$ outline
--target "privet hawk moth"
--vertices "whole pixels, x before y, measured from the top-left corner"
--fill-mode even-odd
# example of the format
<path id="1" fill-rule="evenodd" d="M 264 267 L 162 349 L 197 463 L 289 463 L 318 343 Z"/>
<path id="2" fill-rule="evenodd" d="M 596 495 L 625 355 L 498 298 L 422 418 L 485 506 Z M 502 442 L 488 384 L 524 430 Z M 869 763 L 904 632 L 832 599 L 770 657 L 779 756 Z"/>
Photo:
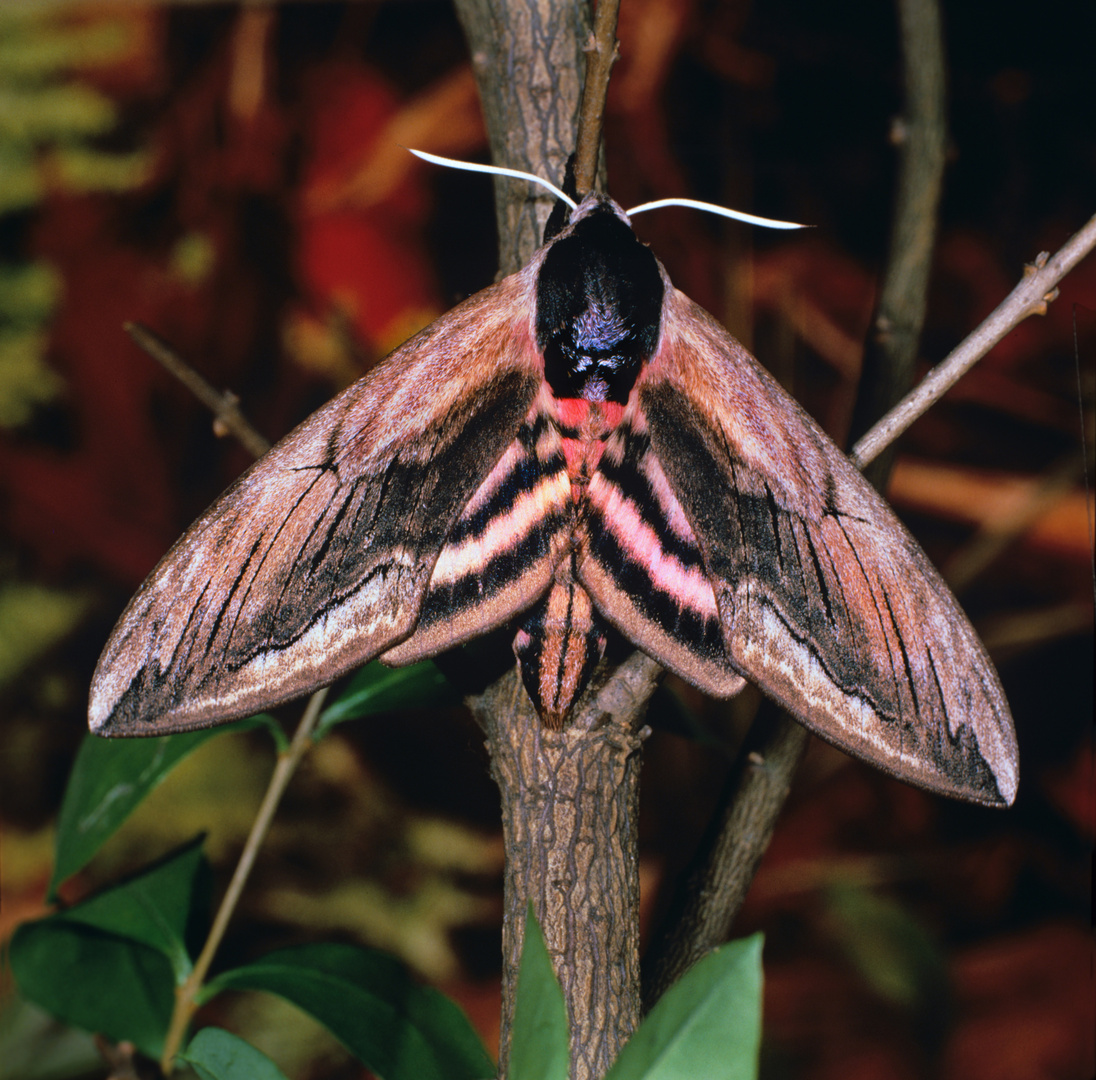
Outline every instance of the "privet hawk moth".
<path id="1" fill-rule="evenodd" d="M 401 666 L 511 623 L 524 682 L 546 724 L 561 727 L 602 654 L 607 624 L 679 676 L 712 696 L 731 696 L 748 677 L 821 737 L 907 781 L 986 804 L 1010 804 L 1017 786 L 1017 748 L 1008 705 L 985 650 L 936 570 L 890 509 L 806 413 L 710 315 L 677 290 L 616 202 L 592 193 L 520 271 L 464 301 L 309 418 L 236 481 L 169 551 L 126 608 L 99 662 L 91 691 L 90 724 L 99 734 L 164 734 L 226 721 L 305 693 L 374 658 Z"/>

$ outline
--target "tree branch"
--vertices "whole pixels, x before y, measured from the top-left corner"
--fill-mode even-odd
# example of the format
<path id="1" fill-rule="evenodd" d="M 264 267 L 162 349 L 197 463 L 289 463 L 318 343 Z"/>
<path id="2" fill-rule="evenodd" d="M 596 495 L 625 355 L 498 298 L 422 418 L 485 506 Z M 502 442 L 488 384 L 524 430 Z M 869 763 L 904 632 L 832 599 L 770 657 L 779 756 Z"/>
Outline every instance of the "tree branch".
<path id="1" fill-rule="evenodd" d="M 1044 314 L 1048 303 L 1056 299 L 1058 282 L 1084 257 L 1096 247 L 1096 216 L 1093 216 L 1053 257 L 1043 252 L 1026 269 L 1022 280 L 982 324 L 925 377 L 919 385 L 855 444 L 850 456 L 856 465 L 862 466 L 876 457 L 937 401 L 998 342 L 1019 323 L 1032 314 Z"/>
<path id="2" fill-rule="evenodd" d="M 582 74 L 585 66 L 583 51 L 590 37 L 590 11 L 586 3 L 565 3 L 561 0 L 457 0 L 456 7 L 470 50 L 494 163 L 531 172 L 557 183 L 563 179 L 567 160 L 574 150 Z M 544 228 L 555 201 L 549 193 L 523 182 L 498 178 L 495 185 L 500 277 L 522 268 L 542 241 Z"/>
<path id="3" fill-rule="evenodd" d="M 945 59 L 937 0 L 897 0 L 905 92 L 903 116 L 892 125 L 892 134 L 899 151 L 899 166 L 888 256 L 864 352 L 861 376 L 851 421 L 850 438 L 857 438 L 907 392 L 913 383 L 918 350 L 924 318 L 945 164 L 946 138 Z M 889 455 L 866 476 L 880 490 L 890 467 Z"/>
<path id="4" fill-rule="evenodd" d="M 661 668 L 647 657 L 636 653 L 597 692 L 590 690 L 574 710 L 569 727 L 560 733 L 543 729 L 515 669 L 468 704 L 486 732 L 492 772 L 501 792 L 506 865 L 503 930 L 503 985 L 499 1078 L 507 1077 L 511 1023 L 526 912 L 531 901 L 564 992 L 570 1023 L 570 1080 L 596 1080 L 607 1071 L 637 1023 L 639 1014 L 638 906 L 638 794 L 640 721 Z M 494 161 L 558 180 L 575 145 L 582 52 L 590 37 L 587 5 L 554 0 L 458 0 L 458 11 L 470 44 Z M 495 186 L 501 274 L 521 268 L 539 244 L 554 200 L 505 180 Z M 583 124 L 596 166 L 605 88 L 615 44 L 615 23 L 607 3 L 598 15 L 602 86 L 588 90 L 589 111 Z"/>
<path id="5" fill-rule="evenodd" d="M 643 714 L 662 669 L 638 652 L 625 662 L 599 691 L 587 694 L 563 731 L 545 729 L 514 669 L 468 705 L 487 735 L 492 771 L 501 792 L 505 857 L 502 1012 L 500 1030 L 499 1078 L 507 1078 L 511 1028 L 522 945 L 524 912 L 531 901 L 564 993 L 570 1024 L 570 1080 L 596 1080 L 606 1073 L 638 1022 L 640 1009 L 639 974 L 638 783 Z"/>
<path id="6" fill-rule="evenodd" d="M 214 414 L 214 430 L 219 434 L 232 434 L 254 458 L 260 457 L 270 448 L 270 444 L 249 422 L 238 407 L 239 399 L 232 393 L 219 391 L 209 383 L 165 341 L 140 323 L 128 322 L 124 328 L 135 342 L 192 392 L 194 396 Z"/>
<path id="7" fill-rule="evenodd" d="M 577 194 L 581 197 L 597 187 L 598 164 L 601 147 L 605 108 L 611 71 L 618 56 L 618 44 L 616 35 L 620 0 L 599 0 L 596 10 L 592 40 L 586 51 L 586 71 L 580 112 L 574 170 Z"/>

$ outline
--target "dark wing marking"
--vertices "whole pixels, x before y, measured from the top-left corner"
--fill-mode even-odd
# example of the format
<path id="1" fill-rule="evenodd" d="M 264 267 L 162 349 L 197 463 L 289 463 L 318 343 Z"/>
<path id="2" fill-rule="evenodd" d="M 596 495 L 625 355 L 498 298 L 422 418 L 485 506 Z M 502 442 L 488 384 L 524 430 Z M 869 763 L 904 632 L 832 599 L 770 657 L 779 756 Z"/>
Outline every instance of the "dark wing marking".
<path id="1" fill-rule="evenodd" d="M 704 691 L 718 697 L 730 697 L 741 689 L 744 682 L 730 664 L 724 646 L 717 603 L 693 530 L 651 445 L 642 414 L 630 406 L 619 426 L 611 433 L 587 489 L 582 535 L 576 557 L 576 574 L 602 615 L 642 650 Z"/>
<path id="2" fill-rule="evenodd" d="M 812 421 L 717 323 L 679 292 L 667 296 L 660 347 L 636 390 L 654 451 L 693 528 L 718 601 L 727 652 L 734 665 L 822 737 L 904 779 L 944 793 L 991 804 L 1012 803 L 1017 785 L 1017 750 L 1012 721 L 998 678 L 980 641 L 936 570 L 880 497 Z"/>
<path id="3" fill-rule="evenodd" d="M 512 443 L 536 396 L 542 377 L 531 331 L 530 282 L 518 274 L 476 295 L 408 342 L 382 365 L 319 410 L 245 473 L 178 541 L 132 599 L 104 651 L 93 679 L 89 712 L 92 728 L 102 734 L 164 734 L 241 716 L 305 693 L 377 655 L 413 632 L 439 553 L 468 502 Z"/>
<path id="4" fill-rule="evenodd" d="M 486 633 L 528 608 L 552 584 L 554 572 L 569 550 L 574 517 L 574 505 L 559 430 L 545 415 L 544 389 L 509 447 L 466 505 L 450 531 L 434 567 L 417 626 L 412 636 L 381 656 L 386 663 L 407 664 Z"/>

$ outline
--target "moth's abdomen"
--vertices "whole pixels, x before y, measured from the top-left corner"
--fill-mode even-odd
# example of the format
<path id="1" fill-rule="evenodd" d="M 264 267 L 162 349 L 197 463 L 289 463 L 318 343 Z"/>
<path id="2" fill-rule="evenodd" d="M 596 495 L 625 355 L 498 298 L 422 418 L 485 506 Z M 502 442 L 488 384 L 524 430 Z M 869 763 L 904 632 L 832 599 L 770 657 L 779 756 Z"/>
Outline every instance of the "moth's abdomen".
<path id="1" fill-rule="evenodd" d="M 562 442 L 562 448 L 575 502 L 581 502 L 590 479 L 597 469 L 604 451 L 606 438 L 619 426 L 623 413 L 623 406 L 612 402 L 592 402 L 584 399 L 568 398 L 555 403 L 557 421 Z"/>
<path id="2" fill-rule="evenodd" d="M 574 582 L 569 558 L 559 569 L 556 580 L 547 593 L 527 614 L 514 640 L 514 648 L 524 685 L 546 727 L 553 730 L 561 730 L 572 707 L 589 682 L 604 653 L 606 642 L 605 627 L 594 609 L 588 594 Z"/>
<path id="3" fill-rule="evenodd" d="M 717 602 L 695 534 L 652 449 L 640 416 L 634 414 L 609 436 L 596 473 L 586 491 L 582 529 L 576 559 L 578 579 L 589 592 L 598 610 L 636 645 L 694 685 L 720 698 L 738 693 L 744 683 L 727 657 Z"/>

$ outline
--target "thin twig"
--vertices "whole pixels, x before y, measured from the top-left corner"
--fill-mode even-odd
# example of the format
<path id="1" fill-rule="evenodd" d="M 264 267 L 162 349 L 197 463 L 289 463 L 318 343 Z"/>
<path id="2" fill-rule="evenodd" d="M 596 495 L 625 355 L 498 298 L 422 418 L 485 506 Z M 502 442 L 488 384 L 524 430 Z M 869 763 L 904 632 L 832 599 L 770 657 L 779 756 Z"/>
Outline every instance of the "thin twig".
<path id="1" fill-rule="evenodd" d="M 620 0 L 598 0 L 591 42 L 586 51 L 586 71 L 579 118 L 574 171 L 577 191 L 580 198 L 595 188 L 609 82 L 612 68 L 618 56 L 616 33 Z"/>
<path id="2" fill-rule="evenodd" d="M 175 1003 L 160 1062 L 163 1074 L 169 1076 L 197 1006 L 197 998 L 214 957 L 237 905 L 286 786 L 310 745 L 328 687 L 311 695 L 291 744 L 281 753 L 231 879 L 198 959 L 184 983 L 176 988 Z M 271 444 L 250 425 L 239 409 L 235 395 L 220 393 L 160 338 L 140 323 L 127 323 L 125 328 L 137 343 L 181 382 L 214 413 L 216 423 L 233 436 L 256 458 L 264 454 Z"/>
<path id="3" fill-rule="evenodd" d="M 312 738 L 327 691 L 325 687 L 311 696 L 289 747 L 280 754 L 263 799 L 228 887 L 222 900 L 203 948 L 188 978 L 177 988 L 175 1004 L 161 1059 L 161 1070 L 168 1076 L 197 1006 L 197 998 L 207 973 L 233 914 L 282 796 L 295 770 L 312 743 Z"/>
<path id="4" fill-rule="evenodd" d="M 135 322 L 127 322 L 124 327 L 134 341 L 193 393 L 196 398 L 214 414 L 215 428 L 232 435 L 257 459 L 270 448 L 270 444 L 247 420 L 239 409 L 238 400 L 232 393 L 219 391 L 209 383 L 166 342 L 147 327 Z"/>
<path id="5" fill-rule="evenodd" d="M 1096 247 L 1096 215 L 1053 256 L 1042 253 L 1026 269 L 1022 280 L 982 324 L 925 377 L 918 387 L 868 431 L 855 445 L 850 456 L 855 464 L 861 468 L 877 456 L 937 401 L 999 341 L 1014 327 L 1031 314 L 1045 314 L 1048 303 L 1057 297 L 1057 283 L 1084 257 Z"/>
<path id="6" fill-rule="evenodd" d="M 847 437 L 856 439 L 903 397 L 914 384 L 918 349 L 924 320 L 946 157 L 947 139 L 944 48 L 938 0 L 897 0 L 903 68 L 904 95 L 903 114 L 893 125 L 892 137 L 898 148 L 899 165 L 888 255 L 864 351 L 861 372 Z M 882 490 L 890 467 L 891 455 L 885 455 L 866 474 L 871 483 Z"/>
<path id="7" fill-rule="evenodd" d="M 728 939 L 731 924 L 740 909 L 769 841 L 797 768 L 809 742 L 809 731 L 769 700 L 764 700 L 751 726 L 746 741 L 735 762 L 698 851 L 674 893 L 672 904 L 664 922 L 665 931 L 653 942 L 643 962 L 643 1009 L 648 1012 L 666 991 L 697 961 Z"/>

